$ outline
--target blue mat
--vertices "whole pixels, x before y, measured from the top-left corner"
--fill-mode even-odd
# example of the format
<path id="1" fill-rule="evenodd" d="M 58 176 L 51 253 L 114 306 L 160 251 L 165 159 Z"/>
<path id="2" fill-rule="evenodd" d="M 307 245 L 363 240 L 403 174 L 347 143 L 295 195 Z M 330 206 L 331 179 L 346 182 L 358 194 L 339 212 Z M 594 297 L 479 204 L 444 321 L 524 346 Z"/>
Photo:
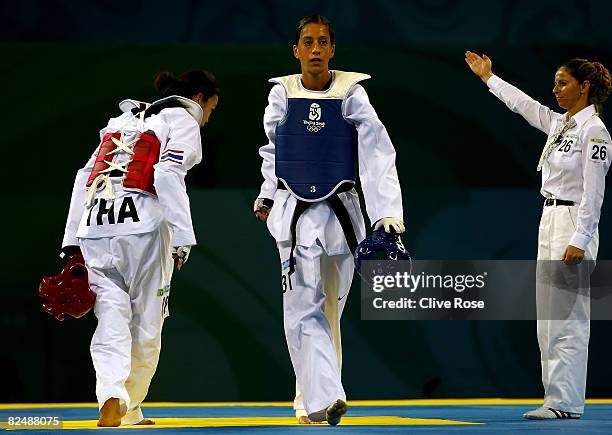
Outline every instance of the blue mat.
<path id="1" fill-rule="evenodd" d="M 156 420 L 161 425 L 173 423 L 173 427 L 123 427 L 119 430 L 137 434 L 188 433 L 219 434 L 246 433 L 266 434 L 299 433 L 311 433 L 315 431 L 338 431 L 344 434 L 385 434 L 411 432 L 496 434 L 501 433 L 589 433 L 612 433 L 612 404 L 592 404 L 587 406 L 585 415 L 579 420 L 530 421 L 522 419 L 522 413 L 537 406 L 531 404 L 495 405 L 411 405 L 378 406 L 360 405 L 352 406 L 342 424 L 336 427 L 324 425 L 299 426 L 294 424 L 293 411 L 290 406 L 251 406 L 247 404 L 238 406 L 216 406 L 209 404 L 202 406 L 188 406 L 165 404 L 162 406 L 148 406 L 144 408 L 145 417 Z M 98 411 L 95 405 L 84 407 L 54 407 L 10 408 L 11 404 L 0 407 L 0 421 L 6 426 L 9 417 L 48 416 L 58 416 L 67 431 L 72 423 L 98 419 Z M 100 428 L 82 429 L 70 429 L 68 433 L 109 433 L 118 430 L 114 428 Z M 27 430 L 28 433 L 57 433 L 57 430 L 39 430 Z M 230 425 L 222 427 L 208 427 L 211 422 Z M 181 427 L 184 418 L 185 425 L 197 424 L 197 427 Z M 232 426 L 234 422 L 250 425 L 240 427 Z M 254 424 L 249 424 L 250 419 L 262 419 Z M 233 419 L 225 423 L 214 419 Z M 393 421 L 403 421 L 402 425 L 394 425 Z M 273 425 L 268 425 L 265 421 L 274 421 Z M 437 422 L 430 425 L 427 421 Z M 440 423 L 439 420 L 449 421 Z"/>

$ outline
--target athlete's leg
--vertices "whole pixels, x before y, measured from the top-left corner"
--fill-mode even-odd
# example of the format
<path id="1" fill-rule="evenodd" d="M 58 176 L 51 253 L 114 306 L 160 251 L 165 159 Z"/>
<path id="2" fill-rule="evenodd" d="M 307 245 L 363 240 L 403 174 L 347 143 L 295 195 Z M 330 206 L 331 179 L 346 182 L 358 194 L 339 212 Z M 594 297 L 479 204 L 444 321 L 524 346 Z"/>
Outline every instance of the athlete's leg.
<path id="1" fill-rule="evenodd" d="M 337 358 L 339 368 L 341 373 L 342 361 L 342 351 L 340 325 L 340 319 L 345 305 L 352 280 L 354 267 L 353 259 L 352 255 L 348 254 L 328 256 L 324 252 L 321 257 L 321 276 L 323 287 L 325 293 L 324 314 L 330 326 Z M 304 407 L 302 394 L 299 383 L 296 380 L 296 394 L 294 402 L 294 406 L 296 417 L 300 423 L 308 424 L 312 422 L 307 418 L 308 414 Z"/>
<path id="2" fill-rule="evenodd" d="M 121 424 L 152 424 L 153 422 L 144 418 L 140 405 L 145 398 L 156 370 L 161 349 L 161 336 L 164 319 L 168 314 L 168 303 L 173 262 L 172 264 L 169 232 L 164 224 L 161 229 L 155 232 L 130 236 L 119 248 L 123 253 L 122 258 L 138 259 L 137 261 L 125 262 L 120 267 L 128 284 L 131 299 L 132 315 L 130 330 L 132 338 L 131 355 L 131 370 L 125 385 L 130 397 L 130 407 Z"/>
<path id="3" fill-rule="evenodd" d="M 345 394 L 340 381 L 340 372 L 336 350 L 330 323 L 324 313 L 326 297 L 321 276 L 321 258 L 324 254 L 322 247 L 317 243 L 310 247 L 296 246 L 295 251 L 296 264 L 294 273 L 288 278 L 288 268 L 283 268 L 283 299 L 285 332 L 290 354 L 297 380 L 303 396 L 304 408 L 308 414 L 324 409 L 338 399 L 345 400 Z M 290 251 L 280 243 L 281 258 L 287 261 Z"/>
<path id="4" fill-rule="evenodd" d="M 126 411 L 129 404 L 129 395 L 125 387 L 125 382 L 130 372 L 130 359 L 131 337 L 129 325 L 132 315 L 130 301 L 126 286 L 120 274 L 113 267 L 112 262 L 113 258 L 110 247 L 112 237 L 99 239 L 81 239 L 80 244 L 88 269 L 88 275 L 90 287 L 96 294 L 94 309 L 98 322 L 91 344 L 91 355 L 96 374 L 96 393 L 100 410 L 104 411 L 100 423 L 105 426 L 118 426 L 121 417 Z M 103 406 L 110 400 L 106 407 Z"/>

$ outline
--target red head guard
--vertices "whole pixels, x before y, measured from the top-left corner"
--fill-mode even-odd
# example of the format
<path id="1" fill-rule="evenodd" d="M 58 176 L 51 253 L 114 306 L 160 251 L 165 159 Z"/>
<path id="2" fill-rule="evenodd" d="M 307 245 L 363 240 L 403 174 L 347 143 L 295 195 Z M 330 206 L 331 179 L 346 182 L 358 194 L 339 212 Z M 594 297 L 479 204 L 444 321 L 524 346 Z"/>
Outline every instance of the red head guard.
<path id="1" fill-rule="evenodd" d="M 44 276 L 39 286 L 39 295 L 44 301 L 42 306 L 43 310 L 60 321 L 64 321 L 64 314 L 68 314 L 76 318 L 80 318 L 89 312 L 94 305 L 96 296 L 94 292 L 89 288 L 87 271 L 83 257 L 80 253 L 70 256 L 67 264 L 59 274 L 51 277 Z"/>

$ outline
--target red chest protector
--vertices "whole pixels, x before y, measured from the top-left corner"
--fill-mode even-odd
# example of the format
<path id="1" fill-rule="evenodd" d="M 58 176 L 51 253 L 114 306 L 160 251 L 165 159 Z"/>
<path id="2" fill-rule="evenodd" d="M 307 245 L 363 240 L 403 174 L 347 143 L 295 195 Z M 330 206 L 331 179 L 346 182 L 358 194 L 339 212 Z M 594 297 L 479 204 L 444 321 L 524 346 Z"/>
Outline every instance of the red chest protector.
<path id="1" fill-rule="evenodd" d="M 130 161 L 125 168 L 122 182 L 124 189 L 147 193 L 157 195 L 153 184 L 154 180 L 154 171 L 153 166 L 158 162 L 161 146 L 160 142 L 152 131 L 143 132 L 138 134 L 137 139 L 132 148 L 133 154 Z M 107 174 L 114 176 L 111 172 L 111 165 L 107 162 L 113 160 L 114 154 L 118 147 L 113 138 L 119 142 L 121 139 L 121 133 L 116 132 L 104 134 L 94 166 L 87 181 L 86 186 L 90 187 L 96 178 L 102 174 Z M 122 172 L 121 170 L 115 169 L 115 171 Z"/>

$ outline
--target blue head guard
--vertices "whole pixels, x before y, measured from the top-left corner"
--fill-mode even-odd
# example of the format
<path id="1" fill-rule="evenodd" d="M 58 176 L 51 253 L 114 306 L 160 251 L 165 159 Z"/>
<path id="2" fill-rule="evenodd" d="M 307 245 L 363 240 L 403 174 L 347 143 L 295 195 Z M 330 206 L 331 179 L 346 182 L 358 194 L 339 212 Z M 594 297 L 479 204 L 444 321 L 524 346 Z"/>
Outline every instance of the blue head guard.
<path id="1" fill-rule="evenodd" d="M 370 277 L 364 276 L 365 272 L 363 262 L 368 260 L 374 262 L 372 272 L 375 274 L 391 274 L 400 269 L 411 272 L 411 258 L 410 254 L 405 248 L 398 234 L 387 233 L 381 228 L 365 238 L 358 246 L 355 252 L 354 258 L 356 270 L 362 278 L 369 282 L 371 281 Z M 398 260 L 406 260 L 410 263 L 406 265 L 393 264 Z"/>

